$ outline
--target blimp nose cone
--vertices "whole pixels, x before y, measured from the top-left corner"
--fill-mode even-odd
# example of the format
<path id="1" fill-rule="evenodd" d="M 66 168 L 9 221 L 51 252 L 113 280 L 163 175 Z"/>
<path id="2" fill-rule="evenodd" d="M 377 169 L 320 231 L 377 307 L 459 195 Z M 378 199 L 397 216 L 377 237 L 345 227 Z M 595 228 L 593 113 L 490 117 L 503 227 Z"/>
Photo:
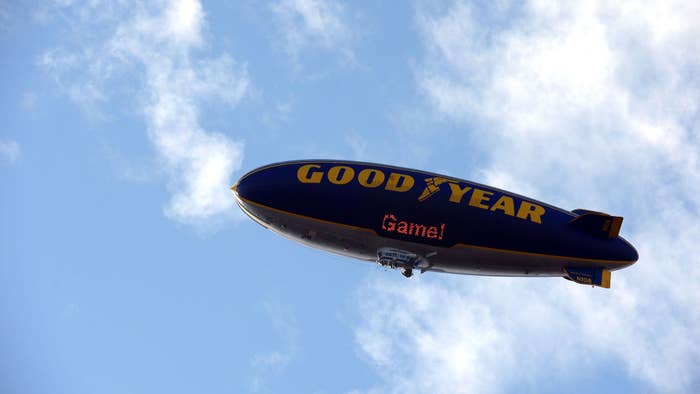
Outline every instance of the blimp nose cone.
<path id="1" fill-rule="evenodd" d="M 246 203 L 251 201 L 256 202 L 263 202 L 259 199 L 265 197 L 260 194 L 262 194 L 272 188 L 274 188 L 274 182 L 270 182 L 267 176 L 267 171 L 264 169 L 257 169 L 242 176 L 231 189 L 238 203 Z"/>
<path id="2" fill-rule="evenodd" d="M 231 188 L 234 198 L 237 204 L 243 211 L 245 213 L 249 216 L 250 216 L 249 212 L 246 208 L 246 204 L 240 194 L 239 187 L 240 182 L 236 182 Z"/>
<path id="3" fill-rule="evenodd" d="M 253 208 L 266 207 L 284 209 L 279 205 L 284 203 L 294 190 L 290 186 L 289 179 L 297 180 L 295 176 L 293 179 L 290 173 L 294 168 L 286 165 L 264 166 L 253 170 L 242 176 L 231 188 L 231 190 L 239 206 L 248 214 L 258 212 Z"/>
<path id="4" fill-rule="evenodd" d="M 254 194 L 253 190 L 255 186 L 255 181 L 250 179 L 250 174 L 246 174 L 237 181 L 231 188 L 231 190 L 238 204 L 241 205 L 246 204 L 247 201 L 250 201 L 251 196 Z"/>
<path id="5" fill-rule="evenodd" d="M 237 202 L 240 202 L 238 187 L 239 183 L 237 181 L 231 188 L 231 190 Z"/>
<path id="6" fill-rule="evenodd" d="M 248 173 L 239 179 L 231 188 L 232 192 L 237 204 L 245 214 L 258 223 L 265 225 L 263 222 L 258 202 L 259 198 L 258 194 L 261 187 L 260 180 L 256 178 L 255 174 Z"/>

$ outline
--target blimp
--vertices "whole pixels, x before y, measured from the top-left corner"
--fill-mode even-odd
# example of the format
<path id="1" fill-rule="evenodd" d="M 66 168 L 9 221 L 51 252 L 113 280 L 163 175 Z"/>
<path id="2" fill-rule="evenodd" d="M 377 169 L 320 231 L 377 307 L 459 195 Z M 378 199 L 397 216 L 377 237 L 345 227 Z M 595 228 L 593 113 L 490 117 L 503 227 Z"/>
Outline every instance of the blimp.
<path id="1" fill-rule="evenodd" d="M 632 245 L 619 235 L 623 217 L 586 209 L 566 210 L 514 193 L 478 183 L 424 171 L 372 163 L 328 160 L 303 160 L 271 164 L 252 170 L 240 178 L 231 189 L 238 205 L 253 220 L 266 228 L 305 245 L 399 270 L 409 279 L 415 272 L 436 272 L 473 275 L 506 276 L 562 277 L 579 284 L 610 288 L 611 272 L 630 266 L 638 260 L 638 253 Z"/>

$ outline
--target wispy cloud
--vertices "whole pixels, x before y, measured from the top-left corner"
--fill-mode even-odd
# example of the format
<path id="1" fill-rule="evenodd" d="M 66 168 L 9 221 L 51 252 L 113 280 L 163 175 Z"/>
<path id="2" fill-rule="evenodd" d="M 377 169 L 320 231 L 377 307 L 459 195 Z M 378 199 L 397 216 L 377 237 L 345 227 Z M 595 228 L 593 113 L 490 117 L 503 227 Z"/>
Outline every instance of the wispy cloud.
<path id="1" fill-rule="evenodd" d="M 368 148 L 368 144 L 366 140 L 359 134 L 355 131 L 349 131 L 345 136 L 345 141 L 347 145 L 349 145 L 352 154 L 351 156 L 353 160 L 366 160 Z"/>
<path id="2" fill-rule="evenodd" d="M 498 7 L 482 7 L 458 1 L 439 11 L 418 8 L 417 19 L 426 47 L 426 56 L 417 72 L 418 84 L 436 114 L 463 126 L 486 159 L 479 171 L 491 182 L 571 208 L 592 208 L 626 216 L 623 232 L 638 246 L 641 258 L 634 267 L 613 274 L 613 289 L 607 292 L 548 280 L 438 278 L 413 284 L 410 288 L 385 282 L 371 284 L 362 296 L 363 323 L 357 330 L 358 345 L 380 369 L 394 370 L 407 365 L 415 368 L 399 377 L 383 375 L 387 385 L 417 392 L 500 391 L 550 375 L 569 376 L 582 360 L 620 363 L 632 377 L 650 383 L 653 391 L 692 391 L 700 386 L 700 350 L 691 344 L 700 328 L 700 262 L 694 250 L 700 227 L 695 219 L 700 211 L 700 146 L 698 125 L 700 81 L 693 76 L 700 66 L 699 7 L 682 2 L 650 4 L 589 1 L 562 4 L 547 2 L 500 2 Z M 522 370 L 520 360 L 535 360 Z"/>
<path id="3" fill-rule="evenodd" d="M 15 141 L 9 140 L 0 140 L 0 160 L 12 163 L 16 162 L 20 156 L 20 148 L 19 144 Z"/>
<path id="4" fill-rule="evenodd" d="M 74 22 L 75 40 L 80 44 L 66 45 L 46 51 L 39 60 L 40 65 L 53 76 L 69 97 L 82 106 L 102 108 L 119 93 L 130 98 L 135 92 L 139 101 L 131 101 L 131 106 L 142 106 L 150 139 L 169 178 L 168 186 L 173 194 L 164 211 L 167 216 L 179 222 L 202 225 L 235 212 L 228 191 L 233 173 L 239 169 L 243 158 L 243 144 L 223 134 L 204 130 L 199 121 L 203 103 L 221 102 L 232 108 L 250 92 L 250 82 L 246 68 L 227 54 L 216 57 L 199 57 L 205 47 L 206 16 L 198 0 L 180 0 L 144 5 L 138 2 L 111 3 L 102 7 L 98 4 L 66 4 L 56 7 L 57 13 Z"/>
<path id="5" fill-rule="evenodd" d="M 342 3 L 334 0 L 281 0 L 271 4 L 271 10 L 275 16 L 279 31 L 282 36 L 285 49 L 296 63 L 301 52 L 306 49 L 319 49 L 338 52 L 350 63 L 354 63 L 354 55 L 350 47 L 352 36 L 351 31 L 346 22 L 345 7 Z"/>
<path id="6" fill-rule="evenodd" d="M 274 376 L 283 374 L 289 364 L 296 356 L 299 350 L 299 329 L 296 317 L 290 309 L 278 303 L 268 301 L 263 304 L 266 313 L 270 320 L 275 331 L 282 341 L 283 345 L 282 350 L 273 350 L 256 353 L 250 361 L 255 372 L 253 378 L 251 388 L 253 392 L 266 391 L 267 381 Z"/>

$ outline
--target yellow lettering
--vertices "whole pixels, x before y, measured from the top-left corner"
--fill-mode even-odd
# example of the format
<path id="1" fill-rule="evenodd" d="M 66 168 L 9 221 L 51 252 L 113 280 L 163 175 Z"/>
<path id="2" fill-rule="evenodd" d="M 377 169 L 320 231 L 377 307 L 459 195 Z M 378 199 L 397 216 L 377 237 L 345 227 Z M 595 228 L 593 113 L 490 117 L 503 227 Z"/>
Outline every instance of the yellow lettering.
<path id="1" fill-rule="evenodd" d="M 354 171 L 351 167 L 345 166 L 333 166 L 328 172 L 328 179 L 331 183 L 339 185 L 343 185 L 349 183 L 354 177 Z M 342 175 L 340 174 L 342 170 Z"/>
<path id="2" fill-rule="evenodd" d="M 522 201 L 517 214 L 517 217 L 523 219 L 528 219 L 535 223 L 541 223 L 541 217 L 545 212 L 545 208 L 538 205 L 534 204 L 524 201 Z"/>
<path id="3" fill-rule="evenodd" d="M 493 195 L 493 193 L 479 189 L 474 189 L 469 202 L 469 205 L 483 209 L 487 209 L 490 208 L 482 203 L 489 201 L 490 195 Z"/>
<path id="4" fill-rule="evenodd" d="M 387 183 L 385 187 L 385 190 L 400 192 L 405 192 L 411 189 L 414 184 L 414 180 L 411 176 L 403 174 L 391 173 L 389 176 Z"/>
<path id="5" fill-rule="evenodd" d="M 313 168 L 321 168 L 321 166 L 316 164 L 308 164 L 300 167 L 297 172 L 297 176 L 298 180 L 302 183 L 320 183 L 323 176 L 323 172 L 319 171 L 315 171 L 310 174 L 310 170 Z"/>
<path id="6" fill-rule="evenodd" d="M 363 186 L 369 188 L 374 188 L 380 186 L 384 182 L 385 178 L 384 173 L 376 169 L 363 169 L 358 175 L 358 182 Z M 371 181 L 369 180 L 371 176 Z"/>
<path id="7" fill-rule="evenodd" d="M 449 182 L 448 184 L 451 190 L 451 194 L 449 200 L 452 202 L 456 203 L 460 203 L 464 195 L 470 190 L 471 190 L 471 187 L 467 186 L 465 186 L 462 190 L 458 184 Z"/>
<path id="8" fill-rule="evenodd" d="M 491 211 L 502 210 L 506 215 L 513 216 L 515 215 L 514 207 L 514 203 L 512 198 L 504 195 L 499 198 L 490 209 Z"/>

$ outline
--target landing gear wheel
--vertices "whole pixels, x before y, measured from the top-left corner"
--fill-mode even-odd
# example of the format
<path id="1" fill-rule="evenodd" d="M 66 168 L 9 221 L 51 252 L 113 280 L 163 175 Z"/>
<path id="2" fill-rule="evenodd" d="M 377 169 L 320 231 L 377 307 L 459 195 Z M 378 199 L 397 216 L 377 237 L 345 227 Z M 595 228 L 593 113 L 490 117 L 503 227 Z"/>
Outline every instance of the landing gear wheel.
<path id="1" fill-rule="evenodd" d="M 412 277 L 413 273 L 412 269 L 408 268 L 404 268 L 402 272 L 403 275 L 407 278 L 408 278 Z"/>

